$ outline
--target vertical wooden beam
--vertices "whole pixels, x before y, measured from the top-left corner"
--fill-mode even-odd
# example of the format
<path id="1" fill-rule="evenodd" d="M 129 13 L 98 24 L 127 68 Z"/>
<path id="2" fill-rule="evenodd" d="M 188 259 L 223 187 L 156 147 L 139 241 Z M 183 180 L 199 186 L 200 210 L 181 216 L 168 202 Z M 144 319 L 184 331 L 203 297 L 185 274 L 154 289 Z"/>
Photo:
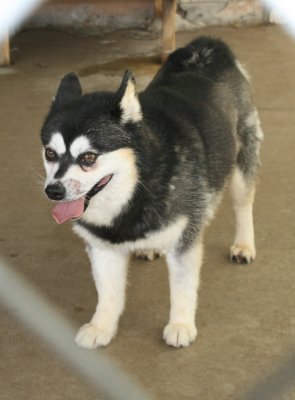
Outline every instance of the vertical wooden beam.
<path id="1" fill-rule="evenodd" d="M 163 22 L 162 45 L 162 63 L 166 60 L 170 53 L 175 50 L 175 24 L 176 6 L 177 0 L 163 0 Z"/>
<path id="2" fill-rule="evenodd" d="M 10 53 L 9 38 L 8 34 L 7 34 L 3 41 L 0 44 L 0 65 L 5 66 L 9 65 L 10 63 Z"/>
<path id="3" fill-rule="evenodd" d="M 163 0 L 154 0 L 154 5 L 155 13 L 156 17 L 160 17 L 162 16 L 162 12 Z"/>

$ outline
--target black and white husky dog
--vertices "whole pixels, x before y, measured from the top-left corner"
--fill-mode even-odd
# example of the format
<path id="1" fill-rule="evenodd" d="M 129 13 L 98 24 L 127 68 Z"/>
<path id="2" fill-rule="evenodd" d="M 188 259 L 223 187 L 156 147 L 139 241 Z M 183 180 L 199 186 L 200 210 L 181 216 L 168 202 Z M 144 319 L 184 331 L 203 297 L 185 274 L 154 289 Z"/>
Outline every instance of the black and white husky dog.
<path id="1" fill-rule="evenodd" d="M 188 45 L 173 52 L 144 91 L 137 95 L 134 76 L 127 70 L 117 92 L 98 92 L 82 95 L 78 77 L 72 72 L 63 78 L 41 132 L 44 162 L 47 175 L 45 190 L 48 197 L 56 202 L 52 215 L 58 224 L 73 218 L 75 232 L 84 239 L 91 264 L 99 301 L 91 321 L 81 327 L 76 337 L 77 345 L 88 348 L 107 345 L 116 334 L 119 318 L 124 308 L 127 265 L 130 253 L 159 252 L 165 255 L 169 271 L 171 311 L 163 336 L 167 344 L 177 347 L 188 346 L 196 337 L 195 315 L 202 257 L 202 238 L 205 227 L 212 217 L 226 185 L 230 186 L 236 220 L 236 235 L 229 253 L 233 261 L 250 263 L 256 257 L 252 211 L 255 189 L 255 176 L 259 162 L 259 148 L 262 136 L 258 114 L 253 104 L 248 75 L 227 46 L 222 41 L 206 37 L 201 37 Z"/>

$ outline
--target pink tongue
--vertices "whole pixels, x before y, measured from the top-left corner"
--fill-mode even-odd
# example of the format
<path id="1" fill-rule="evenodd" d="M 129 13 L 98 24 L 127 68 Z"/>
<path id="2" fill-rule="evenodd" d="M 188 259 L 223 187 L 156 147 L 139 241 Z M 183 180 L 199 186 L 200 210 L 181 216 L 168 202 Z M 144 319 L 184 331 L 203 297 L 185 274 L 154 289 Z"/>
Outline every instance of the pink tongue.
<path id="1" fill-rule="evenodd" d="M 53 209 L 52 211 L 52 215 L 55 221 L 59 224 L 61 224 L 67 220 L 80 217 L 83 214 L 84 210 L 84 203 L 85 199 L 84 198 L 80 198 L 80 199 L 72 201 L 66 202 L 61 202 L 56 205 Z"/>

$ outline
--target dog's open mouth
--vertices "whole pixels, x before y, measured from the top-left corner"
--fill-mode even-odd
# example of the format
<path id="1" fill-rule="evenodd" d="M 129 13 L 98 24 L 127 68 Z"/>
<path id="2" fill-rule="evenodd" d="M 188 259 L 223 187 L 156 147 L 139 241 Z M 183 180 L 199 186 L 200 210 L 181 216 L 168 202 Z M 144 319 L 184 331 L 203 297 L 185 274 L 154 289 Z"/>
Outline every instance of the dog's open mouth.
<path id="1" fill-rule="evenodd" d="M 113 174 L 109 174 L 103 178 L 97 183 L 93 187 L 86 195 L 76 200 L 70 201 L 60 202 L 54 207 L 52 211 L 52 215 L 55 221 L 59 224 L 61 224 L 66 221 L 70 219 L 75 219 L 80 217 L 84 212 L 88 206 L 90 199 L 97 193 L 105 188 L 112 178 Z"/>

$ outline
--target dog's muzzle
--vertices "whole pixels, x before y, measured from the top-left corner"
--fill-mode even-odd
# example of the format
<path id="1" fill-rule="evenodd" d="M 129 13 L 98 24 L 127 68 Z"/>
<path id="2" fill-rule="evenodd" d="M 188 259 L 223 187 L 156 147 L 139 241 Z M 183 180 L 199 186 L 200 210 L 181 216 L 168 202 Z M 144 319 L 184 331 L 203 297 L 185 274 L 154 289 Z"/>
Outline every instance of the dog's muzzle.
<path id="1" fill-rule="evenodd" d="M 52 215 L 56 222 L 60 224 L 70 219 L 75 219 L 81 217 L 86 210 L 92 197 L 102 190 L 109 182 L 112 178 L 114 174 L 109 174 L 103 178 L 97 183 L 93 186 L 91 190 L 85 195 L 75 200 L 68 200 L 64 201 L 66 194 L 66 189 L 62 184 L 58 182 L 54 184 L 46 186 L 45 192 L 50 199 L 58 201 L 52 211 Z"/>

